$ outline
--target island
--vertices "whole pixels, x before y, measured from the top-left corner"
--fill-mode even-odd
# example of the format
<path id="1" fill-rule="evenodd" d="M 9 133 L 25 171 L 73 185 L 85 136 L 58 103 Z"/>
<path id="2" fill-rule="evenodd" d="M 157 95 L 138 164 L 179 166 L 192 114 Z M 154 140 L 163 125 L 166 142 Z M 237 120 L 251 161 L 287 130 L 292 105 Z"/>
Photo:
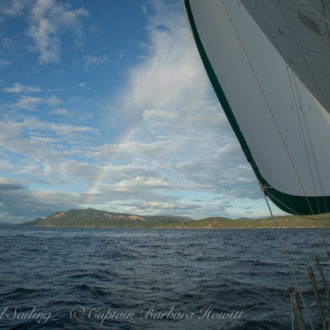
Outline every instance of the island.
<path id="1" fill-rule="evenodd" d="M 276 222 L 271 217 L 258 219 L 233 219 L 222 217 L 213 217 L 204 219 L 196 220 L 184 217 L 174 216 L 166 216 L 140 215 L 110 212 L 88 208 L 86 209 L 72 209 L 65 212 L 62 211 L 54 213 L 46 218 L 38 218 L 33 221 L 24 223 L 24 225 L 47 227 L 69 227 L 92 228 L 179 228 L 224 229 L 274 228 L 277 226 L 280 228 L 330 228 L 330 213 L 318 215 L 303 216 L 289 215 L 275 217 Z"/>

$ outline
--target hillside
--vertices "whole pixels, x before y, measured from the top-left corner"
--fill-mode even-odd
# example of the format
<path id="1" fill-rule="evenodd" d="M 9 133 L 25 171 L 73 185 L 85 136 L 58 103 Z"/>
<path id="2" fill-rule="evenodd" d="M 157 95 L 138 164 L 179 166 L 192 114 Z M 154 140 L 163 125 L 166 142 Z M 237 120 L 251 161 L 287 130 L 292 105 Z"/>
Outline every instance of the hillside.
<path id="1" fill-rule="evenodd" d="M 31 222 L 25 223 L 26 225 L 50 227 L 98 227 L 121 228 L 203 228 L 207 229 L 226 228 L 273 228 L 274 224 L 273 219 L 269 218 L 259 219 L 242 219 L 238 220 L 220 217 L 216 217 L 198 220 L 192 220 L 188 218 L 172 216 L 148 216 L 102 211 L 89 208 L 78 210 L 73 209 L 65 212 L 58 212 L 51 215 L 45 219 L 37 219 Z M 296 216 L 286 216 L 276 217 L 276 221 L 279 227 L 284 228 L 330 228 L 330 214 L 324 214 L 322 215 L 309 216 L 307 220 L 307 218 Z"/>
<path id="2" fill-rule="evenodd" d="M 270 217 L 261 219 L 237 220 L 232 219 L 215 217 L 200 220 L 192 221 L 184 221 L 183 223 L 184 227 L 203 228 L 209 228 L 213 229 L 218 228 L 231 228 L 235 229 L 246 228 L 275 228 L 274 220 Z M 323 215 L 308 216 L 308 219 L 303 217 L 289 215 L 285 216 L 275 217 L 277 226 L 280 228 L 330 228 L 330 214 L 325 214 Z"/>

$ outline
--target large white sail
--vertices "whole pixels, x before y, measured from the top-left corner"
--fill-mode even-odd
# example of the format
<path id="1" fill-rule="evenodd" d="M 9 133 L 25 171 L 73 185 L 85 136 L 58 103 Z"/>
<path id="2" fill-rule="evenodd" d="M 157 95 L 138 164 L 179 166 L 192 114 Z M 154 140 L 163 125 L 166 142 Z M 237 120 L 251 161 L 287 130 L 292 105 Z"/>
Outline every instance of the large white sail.
<path id="1" fill-rule="evenodd" d="M 241 2 L 236 0 L 215 0 L 209 1 L 185 0 L 184 3 L 197 46 L 210 79 L 223 108 L 239 140 L 245 154 L 262 186 L 266 189 L 266 193 L 276 204 L 287 212 L 305 214 L 327 212 L 330 204 L 330 122 L 329 113 L 323 108 L 323 102 L 318 102 L 310 91 L 305 86 L 262 31 Z"/>

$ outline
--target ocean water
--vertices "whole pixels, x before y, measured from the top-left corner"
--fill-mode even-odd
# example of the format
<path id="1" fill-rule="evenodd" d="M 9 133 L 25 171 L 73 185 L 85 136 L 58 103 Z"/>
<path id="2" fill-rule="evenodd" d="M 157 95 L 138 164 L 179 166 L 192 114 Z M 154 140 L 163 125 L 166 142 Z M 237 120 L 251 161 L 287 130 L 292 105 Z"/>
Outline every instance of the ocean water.
<path id="1" fill-rule="evenodd" d="M 42 228 L 7 225 L 0 225 L 0 328 L 5 329 L 206 329 L 291 329 L 291 305 L 287 288 L 294 285 L 282 249 L 273 229 L 254 230 L 108 229 Z M 329 279 L 329 267 L 320 233 L 329 238 L 330 229 L 287 229 L 281 231 L 303 292 L 317 328 L 319 319 L 306 267 L 313 266 L 323 300 L 324 294 L 314 261 L 315 254 L 319 255 L 325 274 Z"/>

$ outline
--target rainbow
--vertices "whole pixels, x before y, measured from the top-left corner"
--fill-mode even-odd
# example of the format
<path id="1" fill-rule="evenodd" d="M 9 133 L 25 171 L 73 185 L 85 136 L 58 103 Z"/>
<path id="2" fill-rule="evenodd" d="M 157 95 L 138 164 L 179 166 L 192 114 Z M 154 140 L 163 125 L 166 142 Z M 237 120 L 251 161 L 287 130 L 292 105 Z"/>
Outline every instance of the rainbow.
<path id="1" fill-rule="evenodd" d="M 139 124 L 133 127 L 129 130 L 126 133 L 120 140 L 116 145 L 116 147 L 109 160 L 107 165 L 103 167 L 102 168 L 96 178 L 93 184 L 91 189 L 87 194 L 87 196 L 84 202 L 84 208 L 88 207 L 88 205 L 92 203 L 92 200 L 95 195 L 98 191 L 100 185 L 109 171 L 112 165 L 113 161 L 117 158 L 120 153 L 125 147 L 129 141 L 133 136 L 137 130 L 139 126 L 140 122 Z"/>

